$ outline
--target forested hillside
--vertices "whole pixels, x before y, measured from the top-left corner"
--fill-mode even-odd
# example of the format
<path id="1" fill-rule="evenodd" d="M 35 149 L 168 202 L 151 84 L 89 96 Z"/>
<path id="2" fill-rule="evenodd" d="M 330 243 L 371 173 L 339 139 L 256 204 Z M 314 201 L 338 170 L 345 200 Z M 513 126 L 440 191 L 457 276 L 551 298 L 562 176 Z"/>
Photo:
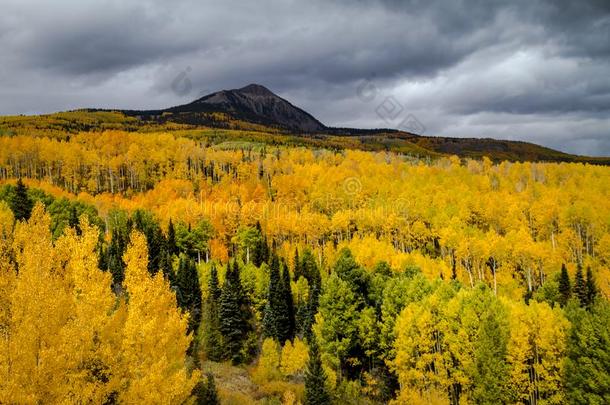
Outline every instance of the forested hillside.
<path id="1" fill-rule="evenodd" d="M 113 130 L 140 133 L 161 133 L 170 132 L 176 136 L 195 139 L 208 145 L 219 145 L 227 142 L 250 143 L 273 146 L 299 146 L 340 150 L 389 151 L 418 158 L 432 159 L 455 155 L 465 158 L 480 159 L 485 156 L 496 162 L 515 161 L 577 162 L 606 165 L 610 165 L 609 157 L 594 157 L 574 155 L 526 142 L 504 140 L 472 138 L 454 138 L 420 135 L 393 129 L 330 128 L 324 126 L 308 114 L 271 93 L 272 102 L 262 103 L 258 100 L 249 100 L 258 106 L 254 110 L 270 111 L 280 115 L 282 124 L 270 122 L 268 117 L 259 117 L 247 107 L 245 112 L 239 109 L 245 108 L 242 101 L 231 107 L 222 107 L 229 91 L 212 94 L 188 104 L 161 110 L 140 111 L 136 110 L 115 111 L 111 110 L 86 109 L 35 116 L 0 116 L 0 135 L 11 136 L 43 137 L 60 140 L 67 140 L 83 132 L 96 133 Z M 300 130 L 291 125 L 292 120 L 305 125 L 308 131 Z M 287 105 L 293 110 L 282 115 Z M 207 103 L 219 97 L 218 103 Z"/>
<path id="2" fill-rule="evenodd" d="M 123 131 L 130 121 L 115 115 L 116 128 L 38 134 L 35 129 L 0 136 L 0 403 L 269 403 L 520 404 L 610 403 L 610 168 L 580 163 L 520 163 L 414 153 L 397 150 L 354 150 L 313 138 L 293 144 L 280 134 L 209 132 L 167 127 L 163 132 Z"/>

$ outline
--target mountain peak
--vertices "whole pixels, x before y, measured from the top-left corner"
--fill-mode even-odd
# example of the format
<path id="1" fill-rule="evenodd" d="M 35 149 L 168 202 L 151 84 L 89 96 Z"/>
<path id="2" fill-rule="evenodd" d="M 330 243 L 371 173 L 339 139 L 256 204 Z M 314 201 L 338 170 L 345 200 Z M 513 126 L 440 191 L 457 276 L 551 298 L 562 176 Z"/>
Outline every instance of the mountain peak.
<path id="1" fill-rule="evenodd" d="M 297 107 L 274 93 L 267 88 L 259 84 L 253 83 L 238 89 L 219 91 L 205 96 L 191 103 L 171 108 L 166 111 L 190 115 L 191 119 L 201 112 L 225 112 L 236 119 L 306 133 L 322 131 L 326 129 L 324 125 L 307 112 Z"/>
<path id="2" fill-rule="evenodd" d="M 237 89 L 238 92 L 243 93 L 258 95 L 270 95 L 274 96 L 276 95 L 267 88 L 259 84 L 253 83 L 239 89 Z"/>

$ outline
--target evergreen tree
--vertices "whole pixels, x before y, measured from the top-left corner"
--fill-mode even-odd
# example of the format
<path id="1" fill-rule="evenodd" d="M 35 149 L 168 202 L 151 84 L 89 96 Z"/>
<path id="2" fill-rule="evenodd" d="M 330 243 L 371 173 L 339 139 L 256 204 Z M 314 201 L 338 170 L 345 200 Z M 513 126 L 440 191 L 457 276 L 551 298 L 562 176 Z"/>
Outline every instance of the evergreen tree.
<path id="1" fill-rule="evenodd" d="M 272 338 L 283 344 L 289 337 L 290 331 L 290 323 L 285 290 L 283 280 L 280 271 L 280 264 L 279 259 L 275 253 L 273 253 L 270 268 L 270 277 L 267 298 L 267 302 L 265 306 L 263 318 L 263 336 Z"/>
<path id="2" fill-rule="evenodd" d="M 307 279 L 309 286 L 309 292 L 308 301 L 302 317 L 303 321 L 301 327 L 301 332 L 306 339 L 310 339 L 311 337 L 312 327 L 315 321 L 315 316 L 318 310 L 319 297 L 321 292 L 321 277 L 320 272 L 313 255 L 310 249 L 306 248 L 303 252 L 300 258 L 300 270 L 303 276 Z"/>
<path id="3" fill-rule="evenodd" d="M 210 278 L 208 283 L 208 287 L 209 295 L 215 302 L 219 302 L 222 291 L 221 290 L 219 283 L 217 270 L 215 265 L 212 265 L 210 272 Z"/>
<path id="4" fill-rule="evenodd" d="M 220 331 L 219 305 L 221 294 L 221 290 L 219 286 L 217 271 L 215 266 L 212 266 L 208 286 L 208 294 L 206 302 L 206 307 L 203 336 L 205 349 L 208 359 L 214 361 L 218 361 L 222 360 L 222 336 Z"/>
<path id="5" fill-rule="evenodd" d="M 288 319 L 285 340 L 281 341 L 282 345 L 286 340 L 291 340 L 294 338 L 296 326 L 295 311 L 293 299 L 291 286 L 290 273 L 288 267 L 284 264 L 282 274 L 282 280 L 281 284 L 282 294 L 284 296 L 285 306 L 287 313 L 287 317 Z"/>
<path id="6" fill-rule="evenodd" d="M 112 274 L 113 280 L 113 286 L 115 291 L 119 290 L 124 278 L 125 264 L 123 261 L 123 256 L 128 244 L 128 240 L 127 233 L 122 232 L 120 229 L 116 228 L 112 230 L 111 239 L 107 252 L 107 258 L 106 262 L 108 271 Z"/>
<path id="7" fill-rule="evenodd" d="M 582 268 L 579 264 L 577 270 L 575 277 L 574 287 L 573 292 L 574 296 L 579 300 L 580 305 L 584 307 L 587 306 L 588 301 L 588 297 L 587 288 L 583 275 Z"/>
<path id="8" fill-rule="evenodd" d="M 81 231 L 79 227 L 79 220 L 76 207 L 73 203 L 69 209 L 69 213 L 68 226 L 76 230 L 77 235 L 81 235 Z"/>
<path id="9" fill-rule="evenodd" d="M 571 288 L 569 276 L 565 264 L 562 264 L 562 267 L 559 279 L 559 302 L 562 307 L 566 305 L 568 301 L 571 296 Z"/>
<path id="10" fill-rule="evenodd" d="M 213 375 L 209 372 L 207 375 L 206 381 L 201 380 L 197 384 L 193 389 L 192 393 L 195 398 L 195 403 L 198 405 L 219 405 L 220 402 L 216 388 Z"/>
<path id="11" fill-rule="evenodd" d="M 341 279 L 347 282 L 352 290 L 362 299 L 362 305 L 368 297 L 368 276 L 366 271 L 362 267 L 358 265 L 350 250 L 347 248 L 343 248 L 340 252 L 334 267 L 334 273 Z"/>
<path id="12" fill-rule="evenodd" d="M 572 324 L 567 346 L 567 358 L 565 364 L 565 384 L 568 403 L 573 404 L 610 404 L 610 353 L 608 349 L 610 345 L 610 305 L 604 300 L 597 300 L 588 311 L 582 308 L 568 305 L 567 315 Z"/>
<path id="13" fill-rule="evenodd" d="M 307 280 L 310 286 L 316 285 L 321 286 L 321 278 L 319 270 L 314 257 L 310 249 L 306 248 L 303 252 L 300 258 L 299 270 L 302 274 Z M 295 279 L 298 279 L 297 275 L 295 273 Z"/>
<path id="14" fill-rule="evenodd" d="M 255 241 L 255 245 L 254 250 L 252 253 L 252 261 L 255 266 L 260 267 L 263 262 L 267 262 L 269 259 L 269 255 L 267 241 L 266 237 L 263 235 L 262 228 L 258 220 L 255 227 L 259 237 Z"/>
<path id="15" fill-rule="evenodd" d="M 229 359 L 235 364 L 240 363 L 243 359 L 241 351 L 251 329 L 250 321 L 252 314 L 240 280 L 238 263 L 235 260 L 232 267 L 229 263 L 220 299 L 220 330 L 223 337 L 223 342 L 225 350 L 225 358 Z"/>
<path id="16" fill-rule="evenodd" d="M 177 295 L 179 307 L 186 311 L 188 311 L 190 315 L 189 319 L 188 332 L 197 331 L 201 320 L 201 312 L 202 296 L 198 272 L 195 263 L 189 258 L 181 256 L 177 277 L 178 294 Z"/>
<path id="17" fill-rule="evenodd" d="M 312 337 L 312 328 L 315 321 L 315 316 L 318 310 L 319 302 L 320 290 L 318 285 L 314 284 L 311 288 L 309 294 L 306 312 L 305 317 L 302 328 L 302 332 L 304 337 L 309 341 Z"/>
<path id="18" fill-rule="evenodd" d="M 302 271 L 298 250 L 296 247 L 293 262 L 293 271 L 294 279 L 297 280 L 302 276 L 306 278 Z"/>
<path id="19" fill-rule="evenodd" d="M 166 243 L 165 238 L 159 225 L 151 213 L 142 210 L 138 210 L 133 214 L 133 219 L 135 228 L 145 235 L 148 249 L 148 270 L 151 275 L 155 275 L 162 267 L 162 265 L 166 251 L 165 247 Z"/>
<path id="20" fill-rule="evenodd" d="M 161 254 L 160 261 L 159 265 L 162 272 L 165 278 L 165 279 L 169 281 L 171 288 L 176 287 L 176 275 L 173 270 L 172 260 L 172 256 L 164 249 Z"/>
<path id="21" fill-rule="evenodd" d="M 587 268 L 586 280 L 587 302 L 587 306 L 592 306 L 595 301 L 595 299 L 597 295 L 597 287 L 590 267 Z"/>
<path id="22" fill-rule="evenodd" d="M 10 207 L 13 212 L 15 220 L 29 220 L 33 207 L 33 202 L 28 195 L 28 190 L 20 178 L 19 178 L 10 203 Z"/>
<path id="23" fill-rule="evenodd" d="M 314 337 L 309 341 L 309 358 L 305 378 L 305 394 L 304 405 L 326 405 L 331 403 L 331 399 L 326 386 L 326 375 L 323 369 L 318 346 Z"/>
<path id="24" fill-rule="evenodd" d="M 176 235 L 175 230 L 172 219 L 170 218 L 168 228 L 167 237 L 167 241 L 166 245 L 167 247 L 167 252 L 171 255 L 178 255 L 178 250 L 176 242 Z"/>

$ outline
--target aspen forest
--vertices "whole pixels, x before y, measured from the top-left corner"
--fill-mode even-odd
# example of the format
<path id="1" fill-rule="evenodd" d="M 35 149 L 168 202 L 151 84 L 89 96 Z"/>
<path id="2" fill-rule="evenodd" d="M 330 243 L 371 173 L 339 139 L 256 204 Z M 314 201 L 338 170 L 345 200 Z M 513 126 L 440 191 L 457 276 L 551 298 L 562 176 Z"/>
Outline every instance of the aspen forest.
<path id="1" fill-rule="evenodd" d="M 77 0 L 0 0 L 0 405 L 610 405 L 610 0 Z"/>
<path id="2" fill-rule="evenodd" d="M 194 131 L 177 128 L 131 130 L 126 122 L 116 120 L 123 129 L 57 130 L 41 117 L 37 126 L 0 135 L 0 403 L 283 404 L 601 404 L 610 403 L 610 171 L 609 167 L 582 163 L 517 162 L 485 157 L 475 158 L 360 148 L 348 142 L 340 145 L 297 144 L 235 129 Z"/>

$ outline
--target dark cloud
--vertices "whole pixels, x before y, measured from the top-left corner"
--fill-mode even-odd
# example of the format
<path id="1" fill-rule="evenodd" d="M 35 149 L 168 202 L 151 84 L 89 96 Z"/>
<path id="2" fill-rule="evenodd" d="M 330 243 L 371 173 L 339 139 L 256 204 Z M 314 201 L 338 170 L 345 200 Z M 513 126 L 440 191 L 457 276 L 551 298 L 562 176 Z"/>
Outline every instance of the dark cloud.
<path id="1" fill-rule="evenodd" d="M 3 61 L 0 65 L 0 114 L 37 113 L 89 106 L 124 108 L 156 108 L 183 103 L 208 92 L 259 82 L 311 112 L 327 125 L 372 127 L 399 126 L 403 117 L 411 114 L 423 123 L 428 134 L 455 136 L 489 136 L 532 141 L 570 152 L 610 156 L 610 1 L 518 0 L 510 2 L 491 0 L 320 0 L 209 1 L 193 0 L 169 2 L 158 0 L 132 1 L 92 1 L 59 0 L 51 4 L 33 0 L 5 0 L 0 18 L 0 47 L 3 51 Z M 389 98 L 400 105 L 401 113 L 391 119 L 379 113 L 379 106 Z M 364 83 L 374 88 L 374 97 L 363 97 L 359 90 Z M 189 85 L 176 92 L 176 80 Z"/>

